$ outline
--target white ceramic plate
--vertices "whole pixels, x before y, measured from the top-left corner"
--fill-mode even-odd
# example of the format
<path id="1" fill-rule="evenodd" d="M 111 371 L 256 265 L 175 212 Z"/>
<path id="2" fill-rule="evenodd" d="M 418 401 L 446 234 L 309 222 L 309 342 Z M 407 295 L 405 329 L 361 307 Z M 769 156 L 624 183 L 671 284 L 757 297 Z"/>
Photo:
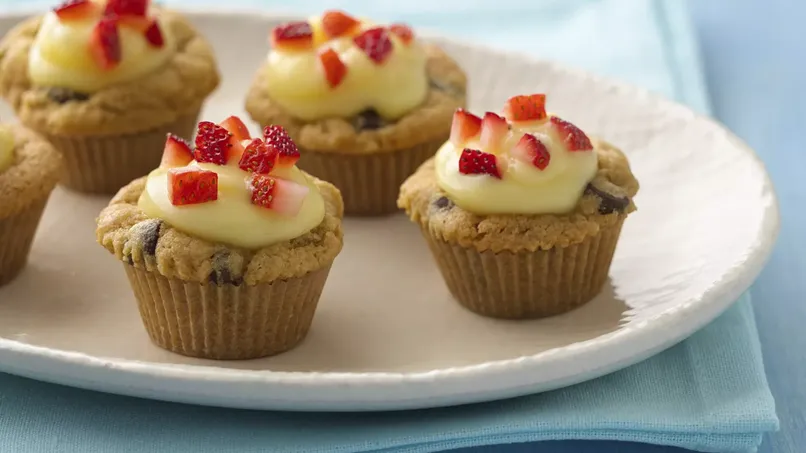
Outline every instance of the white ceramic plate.
<path id="1" fill-rule="evenodd" d="M 94 217 L 107 200 L 55 191 L 42 223 L 27 270 L 12 284 L 0 290 L 0 370 L 48 381 L 103 391 L 173 401 L 244 408 L 329 411 L 422 408 L 492 400 L 548 390 L 590 379 L 635 363 L 687 337 L 722 312 L 751 284 L 768 256 L 779 226 L 777 206 L 771 183 L 755 154 L 721 126 L 684 108 L 640 90 L 552 64 L 439 39 L 470 73 L 472 109 L 498 109 L 507 96 L 527 92 L 547 92 L 551 110 L 625 149 L 643 188 L 635 200 L 640 210 L 628 219 L 612 266 L 610 283 L 596 300 L 572 313 L 544 320 L 517 322 L 484 319 L 463 310 L 451 299 L 416 228 L 402 215 L 376 220 L 346 220 L 346 246 L 333 268 L 309 337 L 299 348 L 277 357 L 245 362 L 214 362 L 181 357 L 152 346 L 144 332 L 123 269 L 94 241 Z M 217 121 L 232 113 L 242 114 L 242 99 L 254 71 L 265 56 L 267 31 L 279 18 L 265 15 L 192 13 L 191 17 L 215 45 L 225 81 L 209 103 L 204 116 Z M 0 32 L 4 33 L 19 17 L 0 18 Z"/>

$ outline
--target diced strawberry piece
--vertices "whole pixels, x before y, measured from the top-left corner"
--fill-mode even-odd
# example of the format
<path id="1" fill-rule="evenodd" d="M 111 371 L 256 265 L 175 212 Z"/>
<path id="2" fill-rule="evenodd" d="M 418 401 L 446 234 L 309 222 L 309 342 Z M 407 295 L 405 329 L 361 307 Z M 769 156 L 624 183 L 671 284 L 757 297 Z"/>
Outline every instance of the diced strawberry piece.
<path id="1" fill-rule="evenodd" d="M 117 17 L 118 25 L 133 29 L 145 35 L 146 31 L 150 28 L 152 24 L 152 20 L 144 16 L 125 15 L 123 16 L 109 16 L 112 17 Z"/>
<path id="2" fill-rule="evenodd" d="M 313 29 L 307 21 L 293 22 L 277 26 L 272 30 L 270 42 L 273 47 L 285 49 L 293 49 L 302 50 L 311 48 L 313 43 Z"/>
<path id="3" fill-rule="evenodd" d="M 506 138 L 509 130 L 509 126 L 506 120 L 500 116 L 491 112 L 487 112 L 482 120 L 480 141 L 483 148 L 488 152 L 494 153 L 499 152 Z"/>
<path id="4" fill-rule="evenodd" d="M 172 134 L 168 134 L 166 141 L 161 163 L 159 167 L 168 168 L 185 166 L 193 160 L 193 152 L 190 147 L 190 146 L 184 139 Z"/>
<path id="5" fill-rule="evenodd" d="M 168 180 L 168 193 L 170 202 L 176 206 L 204 203 L 217 200 L 218 196 L 218 176 L 215 172 L 193 168 L 185 167 L 170 169 L 167 174 Z"/>
<path id="6" fill-rule="evenodd" d="M 113 68 L 121 61 L 121 49 L 117 19 L 114 17 L 103 17 L 96 25 L 92 32 L 89 44 L 92 55 L 99 66 L 103 69 L 108 70 Z"/>
<path id="7" fill-rule="evenodd" d="M 233 139 L 238 141 L 238 142 L 252 138 L 247 127 L 239 117 L 235 116 L 230 116 L 219 124 L 231 134 Z"/>
<path id="8" fill-rule="evenodd" d="M 469 140 L 478 136 L 482 125 L 482 119 L 468 112 L 463 109 L 459 108 L 454 113 L 450 137 L 450 140 L 453 145 L 457 147 L 464 145 Z"/>
<path id="9" fill-rule="evenodd" d="M 532 164 L 540 170 L 544 170 L 549 164 L 551 155 L 545 145 L 533 135 L 529 134 L 524 134 L 513 149 L 512 152 L 515 157 L 521 160 Z"/>
<path id="10" fill-rule="evenodd" d="M 89 0 L 69 0 L 54 9 L 54 12 L 58 17 L 60 21 L 70 21 L 86 19 L 95 15 L 99 9 L 97 4 Z"/>
<path id="11" fill-rule="evenodd" d="M 274 177 L 258 174 L 256 174 L 251 178 L 249 187 L 251 191 L 251 202 L 256 205 L 269 209 L 284 215 L 293 216 L 298 213 L 310 189 L 306 186 L 290 181 Z"/>
<path id="12" fill-rule="evenodd" d="M 164 46 L 164 38 L 162 33 L 156 20 L 152 20 L 144 32 L 145 37 L 147 42 L 154 47 L 160 48 Z"/>
<path id="13" fill-rule="evenodd" d="M 360 23 L 359 21 L 341 11 L 333 10 L 324 13 L 322 20 L 322 29 L 328 38 L 333 38 L 349 34 L 357 30 Z"/>
<path id="14" fill-rule="evenodd" d="M 122 16 L 128 15 L 137 16 L 145 16 L 148 6 L 149 0 L 108 0 L 104 13 L 104 16 L 109 16 L 113 15 Z"/>
<path id="15" fill-rule="evenodd" d="M 319 58 L 325 73 L 325 76 L 330 86 L 334 88 L 339 85 L 346 74 L 347 68 L 341 60 L 338 54 L 333 49 L 329 48 L 319 54 Z"/>
<path id="16" fill-rule="evenodd" d="M 492 176 L 501 180 L 501 174 L 497 160 L 496 155 L 476 150 L 467 148 L 462 151 L 459 161 L 459 171 L 463 174 L 483 174 Z"/>
<path id="17" fill-rule="evenodd" d="M 282 126 L 272 125 L 264 128 L 264 137 L 267 146 L 276 150 L 278 155 L 277 167 L 287 168 L 292 166 L 299 160 L 300 156 L 299 150 L 295 144 Z"/>
<path id="18" fill-rule="evenodd" d="M 512 121 L 533 121 L 545 119 L 547 116 L 545 108 L 546 95 L 542 94 L 534 94 L 532 95 L 521 95 L 512 97 L 505 103 L 504 112 L 505 117 Z"/>
<path id="19" fill-rule="evenodd" d="M 561 139 L 569 151 L 585 151 L 592 150 L 593 148 L 591 141 L 585 133 L 577 127 L 571 123 L 554 116 L 552 116 L 550 120 L 552 124 L 557 131 Z"/>
<path id="20" fill-rule="evenodd" d="M 393 24 L 389 26 L 389 30 L 393 33 L 399 37 L 404 44 L 408 44 L 412 41 L 413 37 L 413 32 L 411 28 L 404 24 Z"/>
<path id="21" fill-rule="evenodd" d="M 230 150 L 232 146 L 230 139 L 230 133 L 223 127 L 208 121 L 203 121 L 198 124 L 198 129 L 195 141 L 195 146 L 194 157 L 199 162 L 213 163 L 220 165 L 225 165 L 230 157 Z"/>
<path id="22" fill-rule="evenodd" d="M 269 174 L 277 163 L 278 156 L 278 152 L 276 148 L 268 146 L 262 139 L 255 138 L 246 146 L 238 164 L 241 169 L 245 171 L 261 174 Z"/>
<path id="23" fill-rule="evenodd" d="M 393 46 L 386 29 L 382 27 L 376 27 L 364 31 L 353 39 L 355 44 L 376 64 L 382 64 L 392 51 Z"/>

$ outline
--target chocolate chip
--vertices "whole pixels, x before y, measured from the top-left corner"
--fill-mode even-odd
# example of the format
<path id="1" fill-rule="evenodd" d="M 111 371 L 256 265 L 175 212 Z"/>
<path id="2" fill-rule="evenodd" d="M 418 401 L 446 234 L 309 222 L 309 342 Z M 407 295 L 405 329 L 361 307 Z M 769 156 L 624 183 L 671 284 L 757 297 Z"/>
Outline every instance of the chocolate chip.
<path id="1" fill-rule="evenodd" d="M 598 187 L 592 182 L 587 185 L 585 192 L 596 196 L 600 199 L 599 212 L 601 214 L 610 214 L 617 211 L 621 212 L 629 206 L 630 201 L 627 196 L 623 196 L 615 195 Z"/>
<path id="2" fill-rule="evenodd" d="M 67 88 L 57 87 L 48 88 L 47 95 L 52 101 L 62 104 L 72 101 L 76 101 L 79 102 L 88 100 L 90 96 L 88 94 L 74 91 Z"/>
<path id="3" fill-rule="evenodd" d="M 230 262 L 230 252 L 227 250 L 219 250 L 212 256 L 212 269 L 208 279 L 212 284 L 220 285 L 231 284 L 237 286 L 241 284 L 242 279 L 233 275 Z"/>
<path id="4" fill-rule="evenodd" d="M 448 209 L 453 208 L 454 204 L 451 200 L 444 196 L 441 196 L 433 202 L 433 204 L 436 208 L 441 209 Z"/>
<path id="5" fill-rule="evenodd" d="M 138 229 L 141 236 L 141 242 L 144 254 L 154 256 L 156 252 L 156 249 L 158 244 L 162 221 L 158 219 L 151 219 L 141 222 Z"/>
<path id="6" fill-rule="evenodd" d="M 130 255 L 126 255 L 125 257 L 124 255 L 124 260 L 127 264 L 132 265 L 134 265 L 134 261 L 132 256 Z"/>
<path id="7" fill-rule="evenodd" d="M 385 125 L 384 121 L 374 109 L 368 109 L 363 111 L 353 118 L 353 126 L 358 130 L 372 130 L 381 128 Z"/>

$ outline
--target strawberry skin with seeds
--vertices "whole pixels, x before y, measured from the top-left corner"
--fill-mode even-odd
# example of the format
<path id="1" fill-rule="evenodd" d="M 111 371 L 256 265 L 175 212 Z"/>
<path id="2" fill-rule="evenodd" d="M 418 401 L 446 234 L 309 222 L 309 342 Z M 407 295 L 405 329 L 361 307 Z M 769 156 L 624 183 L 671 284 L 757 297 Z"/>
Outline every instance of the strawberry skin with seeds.
<path id="1" fill-rule="evenodd" d="M 249 181 L 249 188 L 251 191 L 251 200 L 252 204 L 266 208 L 278 213 L 289 216 L 294 216 L 299 212 L 306 197 L 310 189 L 306 186 L 287 180 L 259 174 L 255 174 Z"/>
<path id="2" fill-rule="evenodd" d="M 531 95 L 520 95 L 512 97 L 505 103 L 504 112 L 505 117 L 512 121 L 536 121 L 545 119 L 547 116 L 545 109 L 546 96 L 543 94 L 535 94 Z"/>
<path id="3" fill-rule="evenodd" d="M 197 162 L 212 163 L 219 165 L 225 165 L 230 157 L 230 150 L 232 147 L 230 140 L 230 133 L 223 127 L 208 121 L 203 121 L 198 124 L 197 134 L 195 140 L 195 147 L 194 156 Z"/>
<path id="4" fill-rule="evenodd" d="M 301 22 L 294 22 L 277 26 L 272 30 L 271 39 L 271 46 L 282 49 L 290 49 L 301 50 L 310 49 L 313 44 L 313 32 L 312 28 L 308 22 L 303 21 Z"/>
<path id="5" fill-rule="evenodd" d="M 218 176 L 215 172 L 198 169 L 188 168 L 169 169 L 167 176 L 168 180 L 168 193 L 170 202 L 175 206 L 179 206 L 197 204 L 209 202 L 217 200 L 218 188 Z"/>
<path id="6" fill-rule="evenodd" d="M 468 175 L 478 174 L 481 175 L 488 175 L 501 180 L 501 173 L 498 165 L 496 155 L 476 150 L 467 148 L 463 150 L 459 160 L 459 169 L 460 173 Z"/>
<path id="7" fill-rule="evenodd" d="M 350 34 L 356 30 L 361 23 L 357 20 L 341 11 L 332 10 L 324 13 L 322 17 L 322 29 L 328 38 L 333 38 L 345 35 Z"/>
<path id="8" fill-rule="evenodd" d="M 56 14 L 60 21 L 70 21 L 81 20 L 89 18 L 96 14 L 100 10 L 97 4 L 89 0 L 72 0 L 64 3 L 54 9 L 54 13 Z"/>
<path id="9" fill-rule="evenodd" d="M 337 87 L 342 81 L 347 72 L 347 68 L 341 60 L 337 52 L 330 48 L 323 50 L 319 55 L 319 58 L 327 81 L 331 88 Z"/>
<path id="10" fill-rule="evenodd" d="M 586 134 L 573 124 L 553 115 L 550 120 L 552 125 L 569 151 L 589 151 L 593 149 L 592 143 Z"/>
<path id="11" fill-rule="evenodd" d="M 459 147 L 465 144 L 469 140 L 479 135 L 482 125 L 482 119 L 460 108 L 454 113 L 450 137 L 450 141 L 454 146 Z"/>
<path id="12" fill-rule="evenodd" d="M 386 29 L 382 27 L 376 27 L 364 31 L 353 39 L 356 46 L 360 48 L 375 64 L 382 64 L 391 53 L 393 46 Z"/>
<path id="13" fill-rule="evenodd" d="M 550 163 L 550 153 L 544 144 L 536 137 L 530 134 L 524 134 L 513 149 L 511 154 L 520 160 L 530 163 L 540 170 L 544 170 Z"/>
<path id="14" fill-rule="evenodd" d="M 278 158 L 276 166 L 284 168 L 288 168 L 294 165 L 300 159 L 300 154 L 296 144 L 292 140 L 284 128 L 278 125 L 264 127 L 264 138 L 266 145 L 273 149 L 277 152 Z"/>
<path id="15" fill-rule="evenodd" d="M 259 174 L 269 174 L 276 165 L 278 157 L 278 151 L 274 148 L 268 146 L 262 139 L 255 138 L 246 146 L 241 157 L 238 165 L 242 170 Z"/>
<path id="16" fill-rule="evenodd" d="M 160 167 L 166 168 L 181 167 L 186 165 L 193 160 L 193 153 L 188 142 L 177 136 L 172 134 L 168 134 L 161 162 Z"/>
<path id="17" fill-rule="evenodd" d="M 491 112 L 487 112 L 482 120 L 480 140 L 482 148 L 486 151 L 492 153 L 496 153 L 500 151 L 508 135 L 509 130 L 509 126 L 506 120 L 500 116 Z"/>

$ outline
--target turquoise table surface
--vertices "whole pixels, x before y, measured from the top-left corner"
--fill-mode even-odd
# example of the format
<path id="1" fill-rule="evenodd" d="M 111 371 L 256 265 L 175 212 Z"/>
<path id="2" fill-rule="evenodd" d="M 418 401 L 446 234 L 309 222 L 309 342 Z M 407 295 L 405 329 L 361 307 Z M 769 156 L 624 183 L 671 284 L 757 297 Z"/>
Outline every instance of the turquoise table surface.
<path id="1" fill-rule="evenodd" d="M 806 451 L 806 288 L 806 217 L 802 208 L 806 205 L 806 188 L 798 181 L 806 166 L 806 150 L 796 135 L 806 129 L 806 57 L 806 0 L 688 0 L 688 8 L 699 37 L 711 113 L 756 149 L 772 176 L 780 201 L 783 222 L 778 245 L 769 264 L 752 289 L 757 320 L 769 382 L 776 400 L 781 426 L 780 432 L 768 435 L 759 449 L 759 453 L 798 453 Z M 684 453 L 681 449 L 635 444 L 600 442 L 564 441 L 464 449 L 456 453 Z M 30 4 L 27 0 L 0 0 L 0 6 Z M 443 1 L 455 4 L 459 15 L 463 2 Z M 482 2 L 467 0 L 466 3 L 478 6 Z M 496 0 L 483 3 L 495 4 Z"/>

